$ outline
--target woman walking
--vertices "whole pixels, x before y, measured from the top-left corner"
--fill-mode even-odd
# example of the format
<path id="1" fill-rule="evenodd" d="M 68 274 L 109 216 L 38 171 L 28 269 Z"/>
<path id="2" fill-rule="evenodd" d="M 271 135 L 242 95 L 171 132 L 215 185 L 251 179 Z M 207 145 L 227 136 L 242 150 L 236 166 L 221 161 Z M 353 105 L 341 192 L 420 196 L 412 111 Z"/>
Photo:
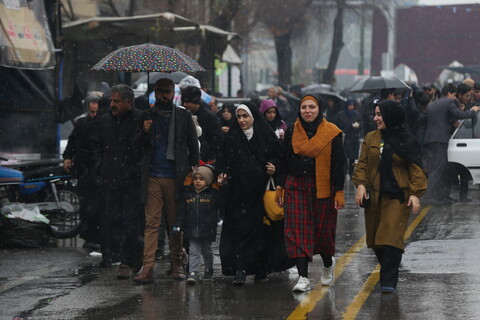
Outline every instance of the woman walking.
<path id="1" fill-rule="evenodd" d="M 374 120 L 378 129 L 367 134 L 361 148 L 361 153 L 352 180 L 356 188 L 355 202 L 359 205 L 368 205 L 365 210 L 365 219 L 367 242 L 368 247 L 373 249 L 381 266 L 380 275 L 381 291 L 387 293 L 393 292 L 397 287 L 399 267 L 405 247 L 404 236 L 406 230 L 410 212 L 417 214 L 420 210 L 420 197 L 425 193 L 427 186 L 427 179 L 423 171 L 420 147 L 415 138 L 403 126 L 405 119 L 405 111 L 396 101 L 383 101 L 376 106 Z"/>
<path id="2" fill-rule="evenodd" d="M 256 274 L 256 280 L 265 280 L 269 260 L 268 251 L 274 252 L 265 246 L 266 241 L 263 222 L 265 215 L 263 204 L 263 198 L 269 177 L 275 174 L 281 153 L 281 147 L 279 141 L 270 127 L 260 113 L 257 107 L 249 102 L 238 106 L 235 112 L 236 119 L 233 123 L 225 138 L 223 152 L 217 159 L 220 174 L 219 181 L 223 188 L 227 188 L 228 200 L 225 212 L 220 244 L 220 254 L 223 274 L 235 276 L 233 283 L 237 285 L 244 285 L 247 274 Z"/>
<path id="3" fill-rule="evenodd" d="M 344 206 L 344 175 L 343 171 L 344 163 L 344 154 L 342 142 L 342 133 L 340 129 L 323 118 L 321 111 L 323 102 L 320 97 L 316 95 L 310 94 L 303 97 L 300 103 L 298 118 L 286 131 L 284 141 L 284 149 L 280 168 L 276 197 L 277 204 L 284 207 L 285 221 L 285 234 L 288 256 L 295 259 L 299 275 L 299 280 L 292 290 L 302 292 L 310 290 L 310 282 L 308 278 L 308 262 L 312 262 L 313 254 L 320 254 L 324 265 L 322 269 L 321 280 L 322 285 L 331 286 L 334 281 L 335 258 L 334 260 L 337 211 Z"/>

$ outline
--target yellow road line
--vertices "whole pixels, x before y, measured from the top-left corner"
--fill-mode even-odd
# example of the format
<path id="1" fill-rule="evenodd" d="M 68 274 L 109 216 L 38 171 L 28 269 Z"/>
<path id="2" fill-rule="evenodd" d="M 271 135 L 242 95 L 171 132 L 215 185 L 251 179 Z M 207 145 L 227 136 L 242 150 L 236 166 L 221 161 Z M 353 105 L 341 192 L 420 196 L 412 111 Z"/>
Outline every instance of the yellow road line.
<path id="1" fill-rule="evenodd" d="M 319 281 L 313 290 L 309 292 L 301 302 L 299 306 L 292 312 L 288 318 L 290 320 L 297 320 L 306 319 L 307 314 L 313 310 L 315 306 L 324 296 L 328 292 L 329 287 L 323 287 Z M 354 257 L 366 244 L 366 236 L 364 235 L 343 255 L 337 259 L 335 270 L 336 278 L 340 277 L 344 270 L 347 264 L 349 264 Z"/>
<path id="2" fill-rule="evenodd" d="M 358 314 L 363 305 L 379 281 L 380 275 L 379 277 L 380 265 L 377 265 L 365 283 L 362 289 L 355 297 L 353 301 L 345 310 L 342 314 L 344 320 L 354 320 Z M 405 233 L 405 240 L 407 240 L 411 235 L 416 228 L 424 218 L 432 206 L 426 206 L 421 212 L 412 222 L 407 229 Z"/>

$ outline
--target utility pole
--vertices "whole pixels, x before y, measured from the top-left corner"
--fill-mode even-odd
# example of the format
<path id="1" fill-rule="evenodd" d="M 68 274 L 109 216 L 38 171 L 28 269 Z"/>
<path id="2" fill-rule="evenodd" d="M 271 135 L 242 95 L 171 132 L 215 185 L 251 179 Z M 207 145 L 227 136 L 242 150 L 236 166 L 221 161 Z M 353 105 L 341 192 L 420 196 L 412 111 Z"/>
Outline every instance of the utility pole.
<path id="1" fill-rule="evenodd" d="M 361 14 L 360 35 L 360 60 L 358 64 L 358 75 L 364 75 L 364 65 L 365 55 L 364 51 L 365 35 L 365 7 L 363 4 L 361 7 Z"/>

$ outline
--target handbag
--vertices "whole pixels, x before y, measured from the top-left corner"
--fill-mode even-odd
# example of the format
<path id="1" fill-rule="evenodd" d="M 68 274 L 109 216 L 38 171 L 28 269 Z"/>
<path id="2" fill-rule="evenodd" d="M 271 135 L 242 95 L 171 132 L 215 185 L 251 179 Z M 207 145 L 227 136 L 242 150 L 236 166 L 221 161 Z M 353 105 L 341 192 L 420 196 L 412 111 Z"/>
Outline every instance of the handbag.
<path id="1" fill-rule="evenodd" d="M 283 208 L 278 206 L 275 201 L 275 195 L 276 193 L 274 179 L 270 175 L 263 198 L 264 208 L 268 218 L 273 221 L 277 221 L 282 220 L 284 216 L 284 212 Z"/>

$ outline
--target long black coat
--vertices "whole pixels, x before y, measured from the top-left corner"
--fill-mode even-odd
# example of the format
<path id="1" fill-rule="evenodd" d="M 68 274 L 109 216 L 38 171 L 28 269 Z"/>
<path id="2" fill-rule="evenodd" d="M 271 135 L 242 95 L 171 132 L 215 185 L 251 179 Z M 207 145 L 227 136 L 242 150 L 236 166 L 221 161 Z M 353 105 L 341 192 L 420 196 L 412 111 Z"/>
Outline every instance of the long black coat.
<path id="1" fill-rule="evenodd" d="M 184 196 L 184 205 L 182 206 L 182 210 L 179 210 L 176 221 L 177 225 L 184 229 L 184 235 L 185 239 L 194 238 L 206 239 L 215 242 L 217 231 L 218 209 L 226 204 L 226 197 L 219 191 L 210 187 L 205 189 L 199 193 L 196 192 L 193 186 L 188 186 Z"/>
<path id="2" fill-rule="evenodd" d="M 257 257 L 259 253 L 265 250 L 265 236 L 263 226 L 263 220 L 265 213 L 263 206 L 263 196 L 269 178 L 265 167 L 268 161 L 277 166 L 281 155 L 281 145 L 275 134 L 258 109 L 250 103 L 245 103 L 252 113 L 254 120 L 253 124 L 254 134 L 249 141 L 235 120 L 224 140 L 222 151 L 217 159 L 219 173 L 227 173 L 229 178 L 226 186 L 222 187 L 227 189 L 228 203 L 226 207 L 220 245 L 220 255 L 222 263 L 222 272 L 226 275 L 232 275 L 237 263 L 241 260 L 242 266 L 248 274 L 254 273 L 258 264 Z"/>
<path id="3" fill-rule="evenodd" d="M 132 109 L 122 116 L 118 117 L 113 116 L 110 112 L 104 115 L 100 120 L 96 139 L 95 154 L 95 159 L 98 168 L 98 172 L 102 177 L 108 188 L 113 189 L 123 186 L 128 183 L 140 183 L 141 154 L 138 141 L 136 138 L 141 131 L 141 118 L 142 112 L 136 109 Z"/>
<path id="4" fill-rule="evenodd" d="M 183 192 L 183 182 L 191 167 L 199 164 L 199 153 L 198 142 L 195 125 L 193 121 L 191 112 L 182 107 L 176 107 L 175 116 L 175 188 L 177 201 L 179 200 Z M 143 204 L 146 200 L 149 170 L 153 151 L 154 137 L 153 129 L 146 133 L 142 129 L 140 138 L 142 152 L 141 173 L 141 198 Z M 142 116 L 142 127 L 143 129 L 143 120 L 150 119 L 154 121 L 159 121 L 159 115 L 155 112 L 145 111 Z"/>

